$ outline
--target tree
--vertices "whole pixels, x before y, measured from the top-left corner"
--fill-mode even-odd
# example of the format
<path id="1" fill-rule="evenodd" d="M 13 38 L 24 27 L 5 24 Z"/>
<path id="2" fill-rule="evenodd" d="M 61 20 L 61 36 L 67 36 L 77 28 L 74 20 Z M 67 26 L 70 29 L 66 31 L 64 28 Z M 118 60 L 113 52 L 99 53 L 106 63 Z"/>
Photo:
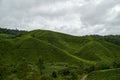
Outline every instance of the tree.
<path id="1" fill-rule="evenodd" d="M 78 76 L 76 72 L 72 71 L 71 74 L 71 80 L 78 80 Z"/>
<path id="2" fill-rule="evenodd" d="M 39 58 L 37 64 L 40 74 L 42 75 L 43 71 L 43 70 L 45 67 L 44 68 L 44 63 L 42 59 L 43 58 Z"/>
<path id="3" fill-rule="evenodd" d="M 1 33 L 4 34 L 10 34 L 14 35 L 19 36 L 27 32 L 27 31 L 18 30 L 16 29 L 17 30 L 13 29 L 15 30 L 12 29 L 0 28 L 0 35 Z"/>
<path id="4" fill-rule="evenodd" d="M 95 69 L 94 65 L 89 66 L 91 67 L 86 67 L 85 70 L 86 73 L 89 73 L 95 70 Z"/>
<path id="5" fill-rule="evenodd" d="M 118 61 L 114 61 L 112 64 L 113 68 L 120 68 L 120 62 Z"/>
<path id="6" fill-rule="evenodd" d="M 8 79 L 6 78 L 12 73 L 12 69 L 10 65 L 6 63 L 1 59 L 0 60 L 0 80 Z"/>
<path id="7" fill-rule="evenodd" d="M 41 80 L 53 80 L 53 78 L 51 76 L 47 75 L 42 75 L 40 79 Z"/>
<path id="8" fill-rule="evenodd" d="M 19 79 L 26 80 L 27 79 L 27 75 L 31 72 L 31 69 L 26 59 L 24 57 L 21 62 L 21 63 L 18 64 L 17 69 L 17 75 Z"/>
<path id="9" fill-rule="evenodd" d="M 104 62 L 100 61 L 101 62 L 97 62 L 94 66 L 94 69 L 97 70 L 98 70 L 110 69 L 110 64 L 108 64 Z"/>
<path id="10" fill-rule="evenodd" d="M 57 74 L 54 70 L 52 73 L 52 76 L 53 78 L 57 78 Z"/>

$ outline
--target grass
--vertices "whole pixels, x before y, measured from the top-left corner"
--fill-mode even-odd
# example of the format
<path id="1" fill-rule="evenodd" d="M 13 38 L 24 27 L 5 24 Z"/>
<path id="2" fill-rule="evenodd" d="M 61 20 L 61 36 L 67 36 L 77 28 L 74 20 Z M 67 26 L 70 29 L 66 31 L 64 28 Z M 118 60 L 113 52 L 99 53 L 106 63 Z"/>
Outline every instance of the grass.
<path id="1" fill-rule="evenodd" d="M 95 71 L 89 74 L 86 80 L 119 80 L 120 78 L 120 69 L 111 69 L 107 70 L 103 70 Z"/>
<path id="2" fill-rule="evenodd" d="M 105 39 L 98 39 L 94 37 L 90 36 L 85 36 L 81 37 L 60 33 L 44 30 L 35 30 L 26 33 L 20 36 L 14 37 L 14 35 L 4 34 L 0 34 L 0 61 L 2 61 L 6 64 L 17 64 L 21 62 L 22 58 L 26 58 L 29 63 L 36 64 L 40 56 L 42 58 L 44 62 L 47 67 L 46 72 L 48 71 L 59 70 L 67 67 L 63 66 L 65 65 L 74 65 L 78 67 L 82 70 L 84 70 L 85 67 L 91 67 L 91 66 L 99 63 L 112 64 L 114 61 L 119 62 L 120 62 L 120 46 L 118 45 L 116 45 L 115 41 L 108 41 Z M 102 70 L 93 72 L 89 74 L 88 79 L 89 80 L 117 80 L 117 78 L 119 78 L 117 74 L 119 74 L 119 69 L 114 69 L 110 70 Z M 107 79 L 106 76 L 111 75 L 112 72 L 114 75 L 109 77 L 113 77 L 111 79 L 108 77 Z M 111 40 L 114 40 L 114 37 L 110 37 Z M 53 65 L 47 65 L 48 63 L 53 64 L 55 64 Z M 115 40 L 118 42 L 116 38 L 115 36 Z M 59 65 L 55 65 L 56 64 L 61 64 Z"/>
<path id="3" fill-rule="evenodd" d="M 24 57 L 24 56 L 29 58 L 30 59 L 34 59 L 33 61 L 39 57 L 37 56 L 42 56 L 45 61 L 48 62 L 62 62 L 63 59 L 65 61 L 63 62 L 72 63 L 77 63 L 94 64 L 99 61 L 103 61 L 107 63 L 113 62 L 116 56 L 120 56 L 119 54 L 120 50 L 120 48 L 119 46 L 109 42 L 107 42 L 103 40 L 98 40 L 93 37 L 87 36 L 81 37 L 73 36 L 65 34 L 50 31 L 42 30 L 36 30 L 27 33 L 21 36 L 16 38 L 12 38 L 5 40 L 1 40 L 1 47 L 0 49 L 5 49 L 5 50 L 10 47 L 7 46 L 14 46 L 14 49 L 8 52 L 15 55 L 13 56 L 15 57 L 19 55 L 19 57 Z M 2 34 L 1 33 L 2 37 L 6 37 L 8 35 Z M 0 51 L 3 52 L 5 51 Z M 33 56 L 34 54 L 34 58 Z"/>

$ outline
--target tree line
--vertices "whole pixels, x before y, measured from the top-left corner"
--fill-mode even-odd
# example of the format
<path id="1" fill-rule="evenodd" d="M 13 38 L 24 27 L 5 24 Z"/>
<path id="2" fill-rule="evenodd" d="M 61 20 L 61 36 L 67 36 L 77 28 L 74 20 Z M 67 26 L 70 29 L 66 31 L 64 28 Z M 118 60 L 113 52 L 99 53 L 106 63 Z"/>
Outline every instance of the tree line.
<path id="1" fill-rule="evenodd" d="M 15 29 L 10 29 L 4 28 L 0 28 L 0 34 L 8 34 L 17 35 L 24 34 L 26 31 L 27 33 L 27 31 Z"/>

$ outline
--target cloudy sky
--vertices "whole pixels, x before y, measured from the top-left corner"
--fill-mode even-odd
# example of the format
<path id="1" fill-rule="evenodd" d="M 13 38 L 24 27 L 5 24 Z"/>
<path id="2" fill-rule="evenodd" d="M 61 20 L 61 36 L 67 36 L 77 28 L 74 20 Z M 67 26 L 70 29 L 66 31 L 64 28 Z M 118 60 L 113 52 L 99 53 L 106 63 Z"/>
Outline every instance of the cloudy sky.
<path id="1" fill-rule="evenodd" d="M 43 29 L 52 30 L 66 33 L 76 35 L 98 34 L 102 35 L 115 34 L 120 34 L 120 0 L 0 0 L 0 27 L 5 28 L 9 28 L 26 30 Z"/>

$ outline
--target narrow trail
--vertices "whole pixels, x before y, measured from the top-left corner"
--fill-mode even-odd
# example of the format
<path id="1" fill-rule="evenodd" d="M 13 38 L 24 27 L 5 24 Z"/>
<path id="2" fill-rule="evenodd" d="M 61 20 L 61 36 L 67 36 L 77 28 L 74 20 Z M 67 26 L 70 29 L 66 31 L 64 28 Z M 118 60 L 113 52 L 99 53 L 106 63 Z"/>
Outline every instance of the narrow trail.
<path id="1" fill-rule="evenodd" d="M 86 79 L 88 75 L 89 74 L 85 74 L 85 76 L 84 74 L 80 80 L 86 80 Z"/>

